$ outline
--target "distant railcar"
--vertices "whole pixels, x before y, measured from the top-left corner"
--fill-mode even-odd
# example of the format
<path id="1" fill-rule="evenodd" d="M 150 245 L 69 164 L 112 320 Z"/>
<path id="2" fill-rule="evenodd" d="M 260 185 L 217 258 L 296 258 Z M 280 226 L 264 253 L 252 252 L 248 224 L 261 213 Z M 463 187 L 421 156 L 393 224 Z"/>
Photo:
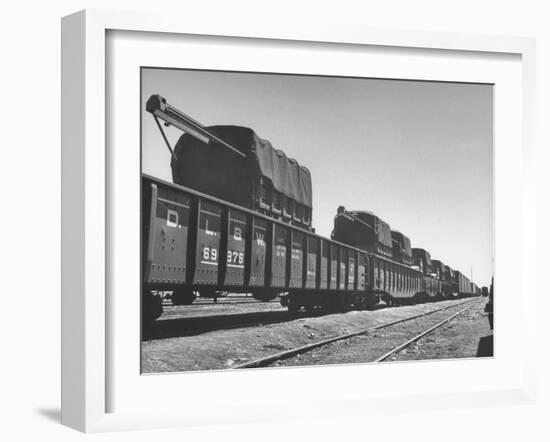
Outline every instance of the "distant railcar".
<path id="1" fill-rule="evenodd" d="M 370 265 L 369 289 L 376 294 L 387 304 L 394 305 L 427 300 L 429 296 L 427 290 L 432 278 L 427 278 L 419 271 L 411 267 L 378 255 L 370 255 L 371 267 Z"/>
<path id="2" fill-rule="evenodd" d="M 457 292 L 459 297 L 467 297 L 473 295 L 471 283 L 469 279 L 459 271 L 455 269 L 454 274 L 458 292 Z"/>
<path id="3" fill-rule="evenodd" d="M 440 261 L 439 260 L 431 259 L 432 267 L 432 273 L 439 279 L 443 279 L 445 270 L 444 268 L 444 264 Z"/>
<path id="4" fill-rule="evenodd" d="M 451 297 L 451 286 L 448 273 L 447 272 L 447 266 L 443 265 L 445 264 L 439 260 L 432 259 L 432 268 L 434 277 L 440 281 L 440 285 L 438 293 L 436 295 L 437 299 L 440 300 Z"/>

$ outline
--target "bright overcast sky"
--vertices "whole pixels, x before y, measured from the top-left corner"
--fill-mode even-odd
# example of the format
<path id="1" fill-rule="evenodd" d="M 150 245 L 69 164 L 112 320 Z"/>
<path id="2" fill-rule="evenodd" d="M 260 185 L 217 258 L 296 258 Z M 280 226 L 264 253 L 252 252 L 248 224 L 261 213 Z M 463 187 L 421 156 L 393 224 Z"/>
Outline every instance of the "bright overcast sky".
<path id="1" fill-rule="evenodd" d="M 488 285 L 493 272 L 493 88 L 488 85 L 235 73 L 150 69 L 142 69 L 142 104 L 152 94 L 161 94 L 171 104 L 205 125 L 240 125 L 249 127 L 311 171 L 313 190 L 313 224 L 318 234 L 330 237 L 337 206 L 343 205 L 350 210 L 370 210 L 410 238 L 413 247 L 427 248 L 431 255 L 470 277 L 471 269 L 477 285 Z M 171 181 L 170 156 L 151 115 L 142 112 L 143 172 Z M 174 144 L 180 134 L 177 129 L 168 128 L 167 133 Z"/>

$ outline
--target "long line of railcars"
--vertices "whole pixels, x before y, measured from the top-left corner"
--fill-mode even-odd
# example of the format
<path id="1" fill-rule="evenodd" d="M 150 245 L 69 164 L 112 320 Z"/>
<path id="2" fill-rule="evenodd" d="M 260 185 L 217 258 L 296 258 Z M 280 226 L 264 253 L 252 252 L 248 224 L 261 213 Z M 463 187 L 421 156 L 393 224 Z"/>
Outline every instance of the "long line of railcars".
<path id="1" fill-rule="evenodd" d="M 142 267 L 143 285 L 142 308 L 144 322 L 156 319 L 162 314 L 162 302 L 155 292 L 171 290 L 174 304 L 191 304 L 197 295 L 210 297 L 221 291 L 252 293 L 256 299 L 267 300 L 278 295 L 291 312 L 321 308 L 338 310 L 369 308 L 381 300 L 389 304 L 426 301 L 478 294 L 480 289 L 465 276 L 438 261 L 431 261 L 428 252 L 411 248 L 409 239 L 369 212 L 338 210 L 331 239 L 315 234 L 311 221 L 311 178 L 308 170 L 276 149 L 249 129 L 229 126 L 204 127 L 169 104 L 161 96 L 152 96 L 145 106 L 162 128 L 159 119 L 182 130 L 184 134 L 173 151 L 163 131 L 163 136 L 172 154 L 172 168 L 175 184 L 142 174 Z M 201 175 L 194 160 L 224 169 L 221 180 Z M 247 195 L 233 195 L 227 189 L 228 167 L 239 170 L 239 192 Z M 239 159 L 210 163 L 209 159 L 229 150 Z M 195 170 L 195 182 L 182 178 L 182 171 Z M 369 234 L 361 236 L 352 226 L 353 222 Z M 209 168 L 210 177 L 219 171 Z M 187 149 L 192 135 L 192 150 Z M 202 150 L 197 148 L 197 140 L 201 141 Z"/>

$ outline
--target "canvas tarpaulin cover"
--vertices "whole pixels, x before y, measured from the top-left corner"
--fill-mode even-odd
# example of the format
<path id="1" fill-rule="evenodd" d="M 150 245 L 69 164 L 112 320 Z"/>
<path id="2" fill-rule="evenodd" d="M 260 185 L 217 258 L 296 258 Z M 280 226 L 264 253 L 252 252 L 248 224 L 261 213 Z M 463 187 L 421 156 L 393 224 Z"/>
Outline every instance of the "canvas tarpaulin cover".
<path id="1" fill-rule="evenodd" d="M 305 206 L 312 208 L 312 189 L 310 172 L 306 167 L 300 166 L 296 160 L 287 157 L 283 151 L 274 148 L 270 142 L 259 137 L 252 129 L 236 126 L 211 126 L 206 129 L 244 154 L 245 158 L 220 145 L 212 142 L 208 145 L 188 134 L 183 134 L 174 148 L 178 160 L 172 159 L 172 171 L 174 182 L 232 201 L 249 195 L 234 195 L 239 192 L 248 193 L 251 181 L 259 175 L 263 176 L 271 181 L 275 189 Z"/>

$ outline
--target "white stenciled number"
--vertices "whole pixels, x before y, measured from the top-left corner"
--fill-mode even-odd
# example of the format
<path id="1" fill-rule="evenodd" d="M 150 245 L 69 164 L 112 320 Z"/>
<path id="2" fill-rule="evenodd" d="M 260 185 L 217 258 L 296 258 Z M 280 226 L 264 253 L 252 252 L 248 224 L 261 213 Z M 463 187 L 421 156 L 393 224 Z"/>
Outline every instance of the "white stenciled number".
<path id="1" fill-rule="evenodd" d="M 228 263 L 239 264 L 243 264 L 244 260 L 244 254 L 243 252 L 233 251 L 228 251 L 227 257 L 227 261 Z"/>
<path id="2" fill-rule="evenodd" d="M 242 238 L 242 231 L 240 227 L 235 227 L 234 230 L 234 239 L 240 241 Z"/>
<path id="3" fill-rule="evenodd" d="M 205 246 L 203 249 L 203 260 L 212 261 L 217 261 L 217 249 L 208 247 L 209 246 Z"/>

